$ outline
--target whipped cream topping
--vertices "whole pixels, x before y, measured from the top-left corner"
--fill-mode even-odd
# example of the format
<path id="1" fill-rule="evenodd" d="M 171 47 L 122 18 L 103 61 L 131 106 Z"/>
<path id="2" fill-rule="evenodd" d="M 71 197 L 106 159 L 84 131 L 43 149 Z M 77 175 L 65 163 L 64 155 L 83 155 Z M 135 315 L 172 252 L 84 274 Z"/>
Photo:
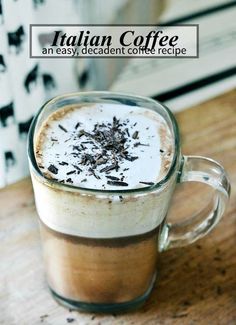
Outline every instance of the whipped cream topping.
<path id="1" fill-rule="evenodd" d="M 164 119 L 158 113 L 145 108 L 114 104 L 85 104 L 79 107 L 66 107 L 50 115 L 44 123 L 38 133 L 35 150 L 36 158 L 38 165 L 45 177 L 51 178 L 63 183 L 67 183 L 74 186 L 103 190 L 131 189 L 149 186 L 161 180 L 167 173 L 172 160 L 173 152 L 173 142 L 170 130 Z"/>

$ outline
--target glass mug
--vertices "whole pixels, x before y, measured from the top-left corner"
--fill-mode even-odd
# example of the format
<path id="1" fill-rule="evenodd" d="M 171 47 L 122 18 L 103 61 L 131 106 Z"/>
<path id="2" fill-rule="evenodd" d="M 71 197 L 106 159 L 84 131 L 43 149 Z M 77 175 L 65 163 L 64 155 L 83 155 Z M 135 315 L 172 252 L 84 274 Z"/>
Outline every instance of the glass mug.
<path id="1" fill-rule="evenodd" d="M 224 212 L 230 193 L 230 184 L 223 167 L 211 159 L 195 156 L 182 156 L 180 149 L 180 142 L 177 124 L 173 115 L 164 105 L 152 99 L 143 97 L 111 92 L 85 92 L 59 96 L 47 102 L 41 109 L 35 117 L 30 128 L 28 140 L 28 155 L 37 211 L 39 216 L 45 266 L 49 287 L 55 299 L 65 306 L 85 311 L 98 312 L 121 312 L 131 310 L 142 305 L 149 296 L 155 282 L 158 266 L 157 253 L 173 247 L 178 247 L 190 244 L 207 234 L 218 223 Z M 50 114 L 66 106 L 84 103 L 106 103 L 131 105 L 133 110 L 139 106 L 158 112 L 166 121 L 171 131 L 174 141 L 174 150 L 173 159 L 169 170 L 161 181 L 151 186 L 137 189 L 119 190 L 99 190 L 76 187 L 45 178 L 38 167 L 36 162 L 34 149 L 35 139 L 42 124 Z M 167 214 L 171 199 L 177 184 L 190 181 L 205 183 L 215 189 L 211 201 L 201 212 L 191 217 L 186 221 L 174 224 L 168 223 Z"/>

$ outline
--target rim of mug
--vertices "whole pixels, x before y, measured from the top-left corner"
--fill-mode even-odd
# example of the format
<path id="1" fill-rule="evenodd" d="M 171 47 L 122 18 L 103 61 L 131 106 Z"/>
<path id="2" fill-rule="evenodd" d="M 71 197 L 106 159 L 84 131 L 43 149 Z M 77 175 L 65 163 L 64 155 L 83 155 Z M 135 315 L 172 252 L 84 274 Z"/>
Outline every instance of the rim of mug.
<path id="1" fill-rule="evenodd" d="M 45 102 L 35 115 L 30 126 L 27 142 L 27 152 L 30 165 L 37 177 L 41 180 L 43 184 L 53 188 L 73 192 L 81 192 L 100 195 L 102 194 L 119 195 L 123 195 L 128 194 L 152 192 L 158 189 L 166 183 L 170 178 L 174 172 L 180 153 L 180 146 L 179 131 L 177 123 L 175 118 L 171 111 L 162 103 L 154 99 L 147 97 L 129 93 L 106 91 L 89 91 L 87 92 L 77 92 L 67 93 L 62 95 L 56 96 L 49 100 Z M 155 183 L 152 185 L 142 188 L 128 189 L 116 190 L 118 189 L 108 190 L 98 189 L 75 186 L 65 183 L 60 183 L 55 180 L 51 179 L 45 177 L 38 166 L 35 156 L 34 145 L 34 138 L 35 128 L 37 124 L 39 118 L 44 110 L 45 110 L 51 105 L 61 100 L 66 99 L 71 97 L 75 97 L 98 96 L 106 96 L 109 95 L 109 100 L 111 100 L 113 96 L 115 101 L 119 99 L 114 97 L 122 97 L 129 98 L 135 100 L 139 99 L 150 103 L 157 104 L 165 111 L 170 119 L 172 125 L 174 136 L 174 152 L 171 164 L 169 169 L 167 173 L 160 181 Z M 104 97 L 104 101 L 106 100 Z"/>

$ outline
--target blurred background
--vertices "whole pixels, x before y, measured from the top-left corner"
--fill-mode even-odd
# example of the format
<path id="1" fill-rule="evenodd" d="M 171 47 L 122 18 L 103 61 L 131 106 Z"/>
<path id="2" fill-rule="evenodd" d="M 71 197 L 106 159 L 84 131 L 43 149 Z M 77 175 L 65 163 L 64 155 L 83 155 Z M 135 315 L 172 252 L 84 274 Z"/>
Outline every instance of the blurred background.
<path id="1" fill-rule="evenodd" d="M 27 134 L 30 124 L 35 113 L 48 98 L 67 92 L 90 90 L 107 90 L 127 92 L 152 97 L 165 103 L 174 112 L 188 108 L 236 87 L 236 58 L 236 1 L 216 0 L 116 0 L 8 0 L 0 0 L 0 188 L 15 182 L 28 175 L 28 167 L 26 149 Z M 154 58 L 134 59 L 33 59 L 29 59 L 29 27 L 31 23 L 38 24 L 81 24 L 85 23 L 122 24 L 199 24 L 200 34 L 200 57 L 193 59 L 158 59 Z M 38 37 L 41 44 L 47 43 L 47 35 L 42 35 Z"/>

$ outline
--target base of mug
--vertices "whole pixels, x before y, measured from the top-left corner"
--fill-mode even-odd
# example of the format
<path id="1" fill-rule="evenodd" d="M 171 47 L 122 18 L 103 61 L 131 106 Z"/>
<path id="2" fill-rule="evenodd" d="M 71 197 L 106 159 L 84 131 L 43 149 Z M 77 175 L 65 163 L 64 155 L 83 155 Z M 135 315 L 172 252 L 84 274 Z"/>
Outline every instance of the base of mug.
<path id="1" fill-rule="evenodd" d="M 63 297 L 56 293 L 53 289 L 49 287 L 50 290 L 55 300 L 60 304 L 70 309 L 77 310 L 84 312 L 107 313 L 122 313 L 132 311 L 136 309 L 141 307 L 146 301 L 149 297 L 154 285 L 156 279 L 156 275 L 155 275 L 152 280 L 151 284 L 145 293 L 141 296 L 131 301 L 119 303 L 90 303 L 72 300 Z"/>

